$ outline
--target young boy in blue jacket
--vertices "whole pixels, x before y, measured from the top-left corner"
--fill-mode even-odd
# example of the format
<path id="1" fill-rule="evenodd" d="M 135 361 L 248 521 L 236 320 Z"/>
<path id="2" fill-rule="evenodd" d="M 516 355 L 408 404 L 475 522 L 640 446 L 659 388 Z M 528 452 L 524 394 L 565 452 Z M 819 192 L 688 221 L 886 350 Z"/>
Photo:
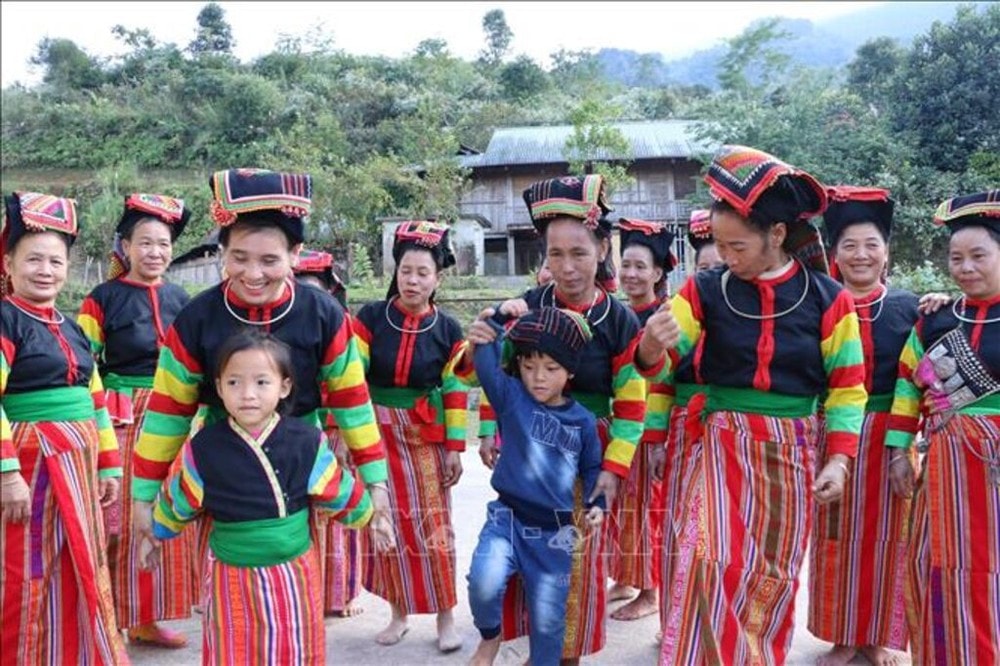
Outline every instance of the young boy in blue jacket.
<path id="1" fill-rule="evenodd" d="M 490 482 L 500 497 L 487 506 L 487 521 L 481 531 L 468 576 L 469 600 L 475 625 L 483 638 L 470 664 L 492 665 L 500 646 L 502 602 L 509 577 L 516 572 L 523 578 L 530 620 L 529 642 L 531 663 L 538 666 L 558 665 L 562 652 L 572 553 L 583 536 L 573 523 L 574 487 L 579 477 L 589 504 L 584 520 L 591 529 L 603 522 L 604 497 L 591 498 L 601 466 L 602 452 L 593 413 L 563 393 L 576 368 L 581 350 L 591 338 L 590 326 L 578 313 L 545 306 L 521 316 L 505 334 L 488 309 L 469 329 L 466 339 L 475 346 L 473 358 L 477 378 L 495 412 L 504 443 Z M 506 337 L 513 355 L 505 373 L 503 365 L 501 342 Z"/>

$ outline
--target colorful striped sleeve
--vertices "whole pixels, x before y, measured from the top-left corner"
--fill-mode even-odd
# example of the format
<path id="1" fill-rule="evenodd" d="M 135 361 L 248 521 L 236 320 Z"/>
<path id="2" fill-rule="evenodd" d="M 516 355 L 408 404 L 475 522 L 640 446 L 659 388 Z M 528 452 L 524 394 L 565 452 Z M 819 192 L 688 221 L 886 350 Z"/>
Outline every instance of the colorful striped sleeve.
<path id="1" fill-rule="evenodd" d="M 365 377 L 365 371 L 357 337 L 352 333 L 350 321 L 345 319 L 337 329 L 325 353 L 320 370 L 320 378 L 327 388 L 325 407 L 331 410 L 338 427 L 363 480 L 368 484 L 386 481 L 388 476 L 385 449 L 376 421 L 374 411 Z"/>
<path id="2" fill-rule="evenodd" d="M 671 371 L 678 366 L 680 360 L 695 348 L 702 334 L 702 323 L 704 316 L 694 275 L 685 282 L 680 291 L 671 299 L 671 309 L 680 329 L 680 339 L 677 346 L 667 354 Z"/>
<path id="3" fill-rule="evenodd" d="M 373 514 L 373 509 L 370 497 L 364 485 L 356 480 L 351 471 L 340 466 L 332 450 L 321 437 L 313 467 L 310 475 L 308 493 L 313 498 L 315 506 L 322 511 L 331 513 L 333 518 L 349 528 L 361 528 L 369 522 Z"/>
<path id="4" fill-rule="evenodd" d="M 77 318 L 77 322 L 83 330 L 90 345 L 91 351 L 95 358 L 99 357 L 104 347 L 105 341 L 104 328 L 104 314 L 100 304 L 89 294 L 82 303 Z"/>
<path id="5" fill-rule="evenodd" d="M 445 436 L 445 448 L 450 451 L 464 452 L 466 448 L 466 441 L 468 410 L 468 387 L 456 376 L 455 369 L 456 364 L 461 361 L 462 352 L 464 341 L 459 339 L 452 348 L 449 360 L 442 372 L 442 388 L 444 408 Z"/>
<path id="6" fill-rule="evenodd" d="M 480 391 L 479 405 L 478 409 L 479 423 L 478 437 L 496 437 L 496 414 L 484 391 Z"/>
<path id="7" fill-rule="evenodd" d="M 674 401 L 674 393 L 671 386 L 662 382 L 649 383 L 646 401 L 646 411 L 642 441 L 662 444 L 666 441 L 669 424 L 669 414 Z"/>
<path id="8" fill-rule="evenodd" d="M 3 400 L 0 400 L 0 473 L 20 470 L 19 460 L 13 445 L 12 429 L 3 406 Z M 15 345 L 5 336 L 0 335 L 0 399 L 5 393 L 8 379 L 15 355 Z"/>
<path id="9" fill-rule="evenodd" d="M 360 318 L 355 317 L 350 319 L 350 324 L 354 334 L 357 345 L 358 353 L 366 376 L 370 367 L 370 347 L 372 335 L 370 331 Z"/>
<path id="10" fill-rule="evenodd" d="M 95 419 L 99 435 L 98 462 L 99 478 L 113 478 L 122 477 L 123 471 L 117 439 L 106 405 L 106 395 L 96 366 L 92 374 L 90 385 L 90 390 L 95 412 Z"/>
<path id="11" fill-rule="evenodd" d="M 885 446 L 906 449 L 912 445 L 919 427 L 922 392 L 917 386 L 914 380 L 915 371 L 925 352 L 920 336 L 918 324 L 911 332 L 899 358 L 897 379 L 894 391 L 894 397 L 888 420 Z"/>
<path id="12" fill-rule="evenodd" d="M 640 374 L 634 362 L 640 336 L 636 335 L 621 353 L 612 358 L 612 371 L 611 422 L 609 430 L 610 442 L 605 452 L 602 468 L 623 478 L 627 478 L 636 448 L 642 437 L 646 409 L 647 389 L 647 381 Z"/>
<path id="13" fill-rule="evenodd" d="M 864 385 L 865 376 L 864 361 L 859 325 L 852 297 L 847 290 L 840 290 L 822 317 L 820 350 L 823 359 L 828 389 L 824 403 L 827 454 L 844 454 L 850 457 L 856 457 L 867 397 Z"/>
<path id="14" fill-rule="evenodd" d="M 136 500 L 149 502 L 154 500 L 162 480 L 166 477 L 171 464 L 190 433 L 192 420 L 198 410 L 198 386 L 203 377 L 203 370 L 200 363 L 189 353 L 175 328 L 171 326 L 168 330 L 164 344 L 160 351 L 152 393 L 136 445 L 133 459 L 134 467 L 132 482 L 132 493 Z"/>
<path id="15" fill-rule="evenodd" d="M 164 482 L 156 499 L 153 512 L 153 528 L 154 536 L 159 539 L 170 539 L 180 534 L 186 524 L 195 519 L 201 511 L 204 495 L 204 485 L 196 466 L 190 441 L 183 445 L 180 453 L 181 464 L 173 469 Z"/>

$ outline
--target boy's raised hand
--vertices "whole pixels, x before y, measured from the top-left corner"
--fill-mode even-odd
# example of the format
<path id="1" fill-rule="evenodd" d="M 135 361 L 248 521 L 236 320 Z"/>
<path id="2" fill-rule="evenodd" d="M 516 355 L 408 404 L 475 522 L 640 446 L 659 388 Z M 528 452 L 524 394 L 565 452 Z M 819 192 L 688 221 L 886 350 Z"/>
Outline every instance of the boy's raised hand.
<path id="1" fill-rule="evenodd" d="M 497 312 L 492 308 L 486 308 L 480 312 L 477 319 L 469 326 L 466 337 L 467 341 L 474 345 L 490 344 L 494 342 L 497 336 L 497 332 L 486 320 L 491 318 Z"/>

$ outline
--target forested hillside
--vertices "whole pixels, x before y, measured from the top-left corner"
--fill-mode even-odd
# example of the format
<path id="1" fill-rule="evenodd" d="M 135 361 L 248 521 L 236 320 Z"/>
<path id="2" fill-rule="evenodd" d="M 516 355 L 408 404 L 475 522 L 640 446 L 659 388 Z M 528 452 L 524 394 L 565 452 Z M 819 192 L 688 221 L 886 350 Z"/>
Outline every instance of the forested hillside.
<path id="1" fill-rule="evenodd" d="M 233 58 L 231 30 L 219 5 L 204 6 L 189 44 L 160 43 L 151 32 L 118 25 L 114 34 L 130 49 L 123 58 L 101 61 L 65 38 L 40 42 L 34 61 L 44 69 L 44 82 L 35 88 L 11 87 L 2 91 L 2 189 L 37 187 L 78 196 L 85 230 L 83 249 L 93 257 L 104 255 L 123 192 L 138 189 L 163 191 L 185 197 L 196 211 L 207 210 L 207 176 L 215 169 L 238 166 L 307 170 L 316 177 L 316 209 L 312 219 L 317 243 L 354 238 L 374 245 L 374 219 L 381 215 L 452 215 L 467 178 L 453 159 L 462 147 L 484 149 L 495 127 L 524 124 L 573 123 L 599 127 L 615 120 L 685 118 L 698 120 L 702 138 L 753 145 L 774 153 L 832 183 L 875 184 L 891 188 L 898 201 L 899 239 L 896 260 L 912 268 L 928 257 L 935 234 L 928 221 L 934 206 L 946 196 L 1000 185 L 1000 5 L 966 6 L 905 45 L 886 37 L 864 43 L 844 67 L 808 68 L 792 63 L 781 46 L 794 38 L 776 20 L 760 23 L 728 42 L 720 54 L 716 80 L 686 86 L 666 84 L 651 76 L 634 76 L 627 84 L 607 76 L 597 53 L 560 51 L 548 69 L 510 49 L 512 35 L 501 10 L 484 15 L 483 51 L 474 62 L 456 58 L 442 40 L 424 40 L 409 57 L 397 59 L 343 53 L 323 32 L 281 39 L 273 51 L 249 63 Z M 197 243 L 210 223 L 199 215 L 177 252 Z"/>

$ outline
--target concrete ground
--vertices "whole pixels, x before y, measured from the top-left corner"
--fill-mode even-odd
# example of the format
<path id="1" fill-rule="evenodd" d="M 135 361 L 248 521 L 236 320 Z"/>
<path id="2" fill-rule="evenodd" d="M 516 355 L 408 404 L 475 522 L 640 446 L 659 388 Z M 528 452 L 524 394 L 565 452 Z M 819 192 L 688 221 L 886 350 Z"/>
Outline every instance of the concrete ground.
<path id="1" fill-rule="evenodd" d="M 438 665 L 467 663 L 480 637 L 473 625 L 467 601 L 465 578 L 478 535 L 485 518 L 485 504 L 496 496 L 489 484 L 489 471 L 481 463 L 474 445 L 463 454 L 464 475 L 453 492 L 453 521 L 456 537 L 458 566 L 456 622 L 465 643 L 461 650 L 447 655 L 440 654 L 436 647 L 435 619 L 432 615 L 411 617 L 409 633 L 396 646 L 384 647 L 374 643 L 373 637 L 389 620 L 389 608 L 386 602 L 364 591 L 359 601 L 365 612 L 352 618 L 330 618 L 326 620 L 327 663 L 357 666 L 392 664 L 411 666 L 426 664 Z M 655 635 L 658 629 L 657 614 L 629 622 L 607 620 L 607 646 L 600 653 L 582 660 L 582 664 L 655 664 L 658 656 Z M 136 665 L 186 665 L 199 663 L 201 644 L 200 616 L 196 615 L 191 619 L 169 623 L 171 627 L 185 632 L 189 638 L 189 647 L 179 650 L 166 650 L 130 644 L 127 651 Z M 828 649 L 828 645 L 814 638 L 806 629 L 806 567 L 796 606 L 796 626 L 788 664 L 811 664 Z M 527 638 L 503 644 L 496 665 L 503 666 L 522 665 L 528 655 Z M 863 664 L 867 661 L 859 657 L 853 663 Z"/>

